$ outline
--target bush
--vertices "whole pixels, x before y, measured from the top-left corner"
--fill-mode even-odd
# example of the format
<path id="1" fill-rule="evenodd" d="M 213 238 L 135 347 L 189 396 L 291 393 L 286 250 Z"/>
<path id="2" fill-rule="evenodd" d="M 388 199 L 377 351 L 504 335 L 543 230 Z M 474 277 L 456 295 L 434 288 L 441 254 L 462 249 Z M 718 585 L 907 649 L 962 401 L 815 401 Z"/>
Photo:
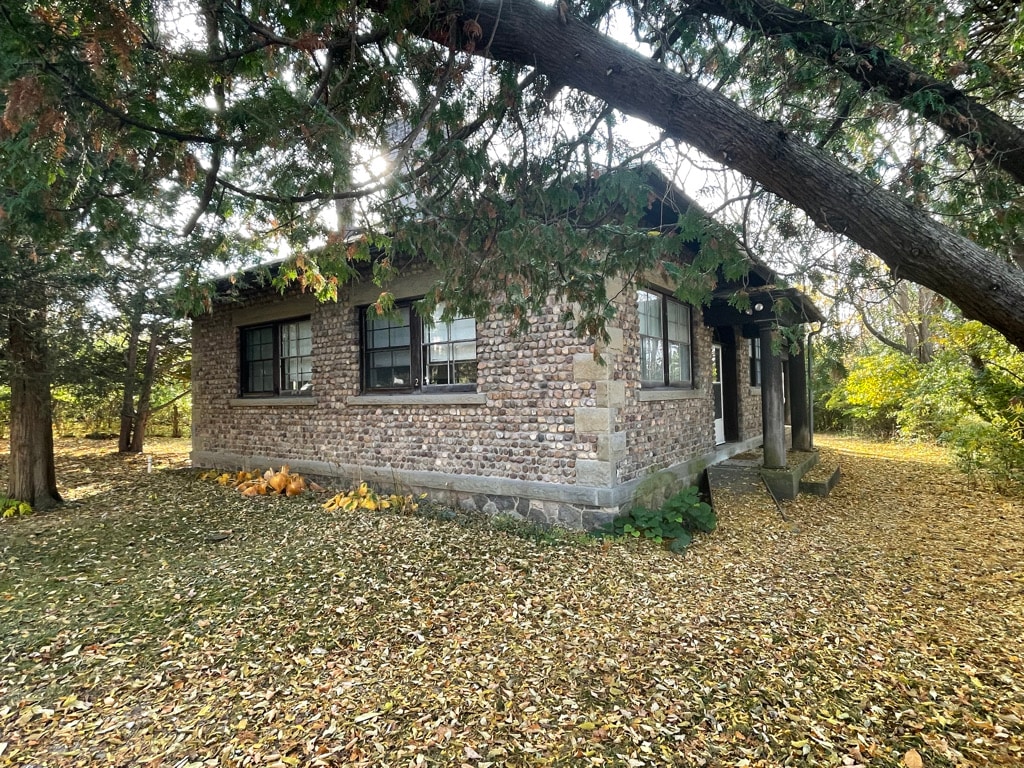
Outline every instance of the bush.
<path id="1" fill-rule="evenodd" d="M 922 364 L 888 348 L 855 359 L 845 380 L 830 393 L 828 403 L 866 431 L 891 434 L 898 429 L 901 436 L 936 440 L 948 446 L 960 468 L 974 480 L 983 473 L 999 481 L 1024 482 L 1024 355 L 999 334 L 975 321 L 946 321 L 938 327 L 933 342 L 935 351 L 930 361 Z"/>
<path id="2" fill-rule="evenodd" d="M 893 350 L 887 349 L 858 358 L 854 361 L 846 378 L 831 394 L 827 402 L 829 409 L 844 411 L 852 420 L 854 427 L 875 435 L 892 436 L 896 431 L 900 412 L 916 386 L 921 375 L 918 364 L 907 356 Z"/>
<path id="3" fill-rule="evenodd" d="M 671 496 L 659 509 L 649 509 L 640 505 L 598 530 L 598 535 L 627 536 L 648 539 L 660 544 L 665 543 L 672 552 L 682 552 L 690 543 L 696 533 L 713 531 L 718 523 L 712 507 L 701 500 L 698 488 L 691 486 Z"/>

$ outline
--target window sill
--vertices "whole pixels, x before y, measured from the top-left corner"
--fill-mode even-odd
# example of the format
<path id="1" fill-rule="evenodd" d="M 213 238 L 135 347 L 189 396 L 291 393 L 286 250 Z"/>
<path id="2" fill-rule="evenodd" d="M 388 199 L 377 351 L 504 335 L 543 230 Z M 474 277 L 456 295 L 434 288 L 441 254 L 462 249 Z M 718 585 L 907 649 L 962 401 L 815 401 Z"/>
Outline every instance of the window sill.
<path id="1" fill-rule="evenodd" d="M 293 407 L 300 406 L 309 407 L 317 405 L 317 398 L 309 396 L 285 396 L 281 397 L 268 397 L 234 398 L 229 401 L 229 406 L 234 407 Z"/>
<path id="2" fill-rule="evenodd" d="M 700 399 L 706 396 L 704 391 L 700 389 L 689 388 L 685 389 L 681 388 L 659 388 L 657 389 L 640 389 L 638 398 L 640 402 L 646 402 L 679 400 Z"/>
<path id="3" fill-rule="evenodd" d="M 480 393 L 464 392 L 462 393 L 450 393 L 398 394 L 388 395 L 384 394 L 374 395 L 367 394 L 348 397 L 345 405 L 358 406 L 418 406 L 483 405 L 487 404 L 487 395 Z"/>

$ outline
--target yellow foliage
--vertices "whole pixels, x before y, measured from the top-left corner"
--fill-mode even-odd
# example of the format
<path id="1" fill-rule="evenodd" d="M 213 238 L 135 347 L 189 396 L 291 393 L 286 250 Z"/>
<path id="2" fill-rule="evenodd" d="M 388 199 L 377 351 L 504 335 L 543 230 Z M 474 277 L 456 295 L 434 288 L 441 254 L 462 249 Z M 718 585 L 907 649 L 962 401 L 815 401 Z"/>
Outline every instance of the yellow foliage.
<path id="1" fill-rule="evenodd" d="M 420 507 L 411 494 L 407 495 L 391 494 L 386 496 L 378 494 L 364 482 L 354 489 L 336 495 L 322 505 L 327 511 L 338 511 L 354 512 L 359 510 L 376 511 L 393 510 L 397 511 L 414 512 Z"/>
<path id="2" fill-rule="evenodd" d="M 31 515 L 33 511 L 31 505 L 26 502 L 15 499 L 8 498 L 0 499 L 0 517 L 7 518 Z"/>

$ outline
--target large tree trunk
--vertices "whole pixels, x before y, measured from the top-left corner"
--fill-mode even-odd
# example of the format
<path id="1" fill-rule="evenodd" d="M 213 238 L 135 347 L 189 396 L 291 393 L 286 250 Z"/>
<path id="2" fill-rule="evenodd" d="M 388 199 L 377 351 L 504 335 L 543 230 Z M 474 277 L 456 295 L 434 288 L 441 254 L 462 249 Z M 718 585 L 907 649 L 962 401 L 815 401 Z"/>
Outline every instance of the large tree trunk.
<path id="1" fill-rule="evenodd" d="M 155 322 L 150 331 L 150 336 L 140 389 L 137 407 L 135 411 L 134 428 L 129 452 L 140 454 L 143 450 L 145 432 L 151 412 L 151 396 L 155 373 L 159 347 L 159 339 Z"/>
<path id="2" fill-rule="evenodd" d="M 137 371 L 138 346 L 140 342 L 141 328 L 141 311 L 133 307 L 133 313 L 130 319 L 128 347 L 126 353 L 126 366 L 122 394 L 118 448 L 119 453 L 129 452 L 131 445 L 133 428 L 135 421 L 135 390 Z"/>
<path id="3" fill-rule="evenodd" d="M 54 454 L 50 378 L 46 332 L 46 306 L 45 287 L 40 283 L 26 284 L 22 297 L 22 308 L 9 318 L 9 341 L 8 350 L 11 372 L 11 408 L 9 496 L 27 502 L 39 511 L 51 508 L 62 501 L 57 489 Z"/>
<path id="4" fill-rule="evenodd" d="M 928 214 L 835 161 L 831 157 L 788 134 L 783 125 L 762 120 L 721 95 L 625 47 L 578 20 L 561 17 L 557 7 L 524 0 L 513 4 L 499 0 L 469 0 L 443 7 L 432 18 L 409 22 L 410 30 L 447 43 L 474 45 L 478 53 L 537 69 L 553 81 L 591 94 L 625 113 L 639 117 L 750 178 L 804 210 L 821 228 L 840 233 L 881 257 L 894 275 L 929 287 L 956 303 L 966 315 L 996 328 L 1018 347 L 1024 350 L 1024 271 L 933 220 Z"/>

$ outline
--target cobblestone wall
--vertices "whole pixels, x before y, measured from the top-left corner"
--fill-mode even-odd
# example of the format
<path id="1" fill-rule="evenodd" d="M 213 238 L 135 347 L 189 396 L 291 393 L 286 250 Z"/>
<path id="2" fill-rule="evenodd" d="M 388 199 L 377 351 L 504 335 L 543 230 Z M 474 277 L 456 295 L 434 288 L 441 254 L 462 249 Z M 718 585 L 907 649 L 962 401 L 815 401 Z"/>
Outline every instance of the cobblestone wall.
<path id="1" fill-rule="evenodd" d="M 742 338 L 737 346 L 738 354 L 739 410 L 739 422 L 742 438 L 762 434 L 761 391 L 760 387 L 751 387 L 750 367 L 749 340 Z"/>
<path id="2" fill-rule="evenodd" d="M 559 319 L 561 309 L 551 306 L 532 320 L 528 334 L 512 337 L 507 321 L 494 316 L 478 324 L 478 392 L 431 397 L 424 395 L 366 395 L 360 392 L 359 305 L 369 301 L 357 292 L 336 304 L 317 304 L 305 296 L 266 294 L 236 305 L 218 305 L 213 313 L 195 318 L 193 338 L 193 459 L 199 464 L 220 466 L 268 460 L 319 469 L 351 480 L 368 479 L 419 489 L 463 507 L 580 527 L 594 527 L 630 500 L 614 492 L 624 484 L 714 450 L 710 380 L 711 333 L 696 313 L 693 325 L 695 389 L 651 399 L 639 390 L 639 340 L 634 291 L 621 291 L 609 344 L 601 348 L 603 363 L 595 359 L 592 347 Z M 249 400 L 239 398 L 239 327 L 256 322 L 312 317 L 314 397 Z M 396 296 L 416 296 L 423 281 L 396 286 Z"/>
<path id="3" fill-rule="evenodd" d="M 618 373 L 624 378 L 626 398 L 621 418 L 621 429 L 626 432 L 627 451 L 620 464 L 619 477 L 623 482 L 643 477 L 650 473 L 697 457 L 714 449 L 713 410 L 711 395 L 711 330 L 701 323 L 699 310 L 694 310 L 691 328 L 693 379 L 694 387 L 688 391 L 665 389 L 642 393 L 639 376 L 640 368 L 639 350 L 640 343 L 635 291 L 624 291 L 617 310 L 622 330 L 623 342 Z"/>
<path id="4" fill-rule="evenodd" d="M 570 328 L 557 323 L 555 310 L 533 321 L 529 335 L 519 338 L 509 337 L 506 322 L 494 318 L 478 325 L 478 391 L 486 395 L 486 403 L 436 403 L 422 396 L 422 405 L 411 403 L 417 395 L 396 398 L 396 406 L 382 405 L 380 396 L 365 404 L 360 403 L 358 310 L 350 306 L 328 304 L 312 307 L 314 397 L 307 403 L 292 397 L 282 406 L 263 400 L 251 406 L 238 399 L 238 331 L 235 311 L 218 311 L 194 320 L 194 413 L 196 450 L 289 458 L 312 458 L 329 463 L 415 469 L 431 468 L 533 481 L 574 482 L 576 459 L 595 456 L 597 436 L 575 434 L 575 409 L 593 398 L 593 381 L 573 381 L 573 356 L 587 349 Z M 251 303 L 250 308 L 287 302 L 262 299 Z"/>

